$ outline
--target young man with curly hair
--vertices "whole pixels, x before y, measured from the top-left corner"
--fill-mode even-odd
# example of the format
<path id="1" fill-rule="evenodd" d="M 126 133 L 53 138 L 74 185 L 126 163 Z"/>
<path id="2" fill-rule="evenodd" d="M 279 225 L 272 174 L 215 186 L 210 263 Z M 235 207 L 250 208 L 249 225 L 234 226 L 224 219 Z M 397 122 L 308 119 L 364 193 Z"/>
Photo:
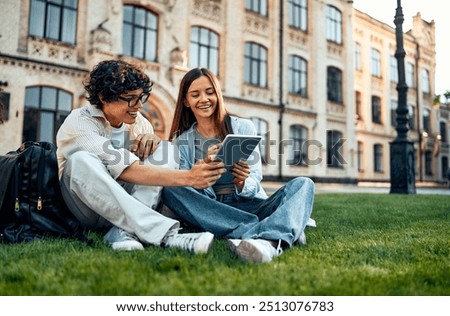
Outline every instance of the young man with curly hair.
<path id="1" fill-rule="evenodd" d="M 177 170 L 175 151 L 166 143 L 166 164 L 162 166 L 150 163 L 150 158 L 161 149 L 160 140 L 153 132 L 151 124 L 140 114 L 139 110 L 150 96 L 153 83 L 145 73 L 134 65 L 119 60 L 107 60 L 96 65 L 84 85 L 90 104 L 72 111 L 60 128 L 57 135 L 57 152 L 63 197 L 71 210 L 86 229 L 109 229 L 104 238 L 116 250 L 132 250 L 143 249 L 143 245 L 150 245 L 181 248 L 194 253 L 203 253 L 208 251 L 212 243 L 213 235 L 209 233 L 178 234 L 179 222 L 162 215 L 155 210 L 159 200 L 161 186 L 190 186 L 200 189 L 208 187 L 213 183 L 226 171 L 223 164 L 210 161 L 202 161 L 190 170 Z"/>

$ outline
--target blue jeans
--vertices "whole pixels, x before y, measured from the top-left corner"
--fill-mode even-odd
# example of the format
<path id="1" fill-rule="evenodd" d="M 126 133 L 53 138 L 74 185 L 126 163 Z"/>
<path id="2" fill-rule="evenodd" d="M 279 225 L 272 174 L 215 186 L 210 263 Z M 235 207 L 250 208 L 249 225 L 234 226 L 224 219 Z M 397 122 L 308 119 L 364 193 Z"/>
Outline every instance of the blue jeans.
<path id="1" fill-rule="evenodd" d="M 255 198 L 251 199 L 238 196 L 233 193 L 226 195 L 218 195 L 216 200 L 206 195 L 203 190 L 197 190 L 190 187 L 164 187 L 162 195 L 163 201 L 175 214 L 194 227 L 210 232 L 219 237 L 238 239 L 253 239 L 282 240 L 289 247 L 296 241 L 304 230 L 312 212 L 314 196 L 314 183 L 310 178 L 299 177 L 290 181 L 266 199 Z"/>

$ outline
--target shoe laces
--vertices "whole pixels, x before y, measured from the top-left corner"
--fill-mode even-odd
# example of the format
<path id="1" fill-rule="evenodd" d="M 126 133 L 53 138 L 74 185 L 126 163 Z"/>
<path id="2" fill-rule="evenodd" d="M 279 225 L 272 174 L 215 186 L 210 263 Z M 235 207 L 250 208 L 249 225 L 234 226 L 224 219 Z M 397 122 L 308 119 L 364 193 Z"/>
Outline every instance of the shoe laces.
<path id="1" fill-rule="evenodd" d="M 171 247 L 176 247 L 184 249 L 190 251 L 194 251 L 194 246 L 199 237 L 197 234 L 179 234 L 175 233 L 167 237 L 167 240 L 165 241 L 165 245 Z"/>

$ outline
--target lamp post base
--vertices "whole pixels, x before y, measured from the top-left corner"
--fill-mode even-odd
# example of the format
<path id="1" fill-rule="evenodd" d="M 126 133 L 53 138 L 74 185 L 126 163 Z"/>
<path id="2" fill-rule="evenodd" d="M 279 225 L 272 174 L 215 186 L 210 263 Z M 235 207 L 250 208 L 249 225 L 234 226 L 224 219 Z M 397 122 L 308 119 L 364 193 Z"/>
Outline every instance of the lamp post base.
<path id="1" fill-rule="evenodd" d="M 414 147 L 412 142 L 408 140 L 395 140 L 390 143 L 390 178 L 391 184 L 390 193 L 399 194 L 416 194 L 415 179 L 415 170 Z"/>

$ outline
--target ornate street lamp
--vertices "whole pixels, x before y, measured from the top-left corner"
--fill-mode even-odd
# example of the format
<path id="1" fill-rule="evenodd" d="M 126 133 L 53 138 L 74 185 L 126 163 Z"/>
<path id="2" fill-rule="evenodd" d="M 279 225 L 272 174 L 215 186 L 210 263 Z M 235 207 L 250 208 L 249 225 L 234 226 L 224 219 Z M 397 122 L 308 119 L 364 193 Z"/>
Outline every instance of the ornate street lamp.
<path id="1" fill-rule="evenodd" d="M 408 120 L 407 93 L 408 87 L 405 78 L 405 66 L 404 59 L 406 55 L 403 44 L 403 33 L 402 26 L 404 19 L 401 4 L 401 0 L 397 0 L 397 7 L 394 22 L 396 26 L 396 51 L 395 56 L 397 60 L 398 80 L 397 88 L 398 94 L 398 105 L 396 110 L 397 116 L 396 123 L 397 137 L 390 144 L 390 180 L 391 184 L 390 193 L 411 194 L 416 194 L 415 181 L 415 159 L 413 142 L 410 141 L 407 136 L 408 130 Z"/>

